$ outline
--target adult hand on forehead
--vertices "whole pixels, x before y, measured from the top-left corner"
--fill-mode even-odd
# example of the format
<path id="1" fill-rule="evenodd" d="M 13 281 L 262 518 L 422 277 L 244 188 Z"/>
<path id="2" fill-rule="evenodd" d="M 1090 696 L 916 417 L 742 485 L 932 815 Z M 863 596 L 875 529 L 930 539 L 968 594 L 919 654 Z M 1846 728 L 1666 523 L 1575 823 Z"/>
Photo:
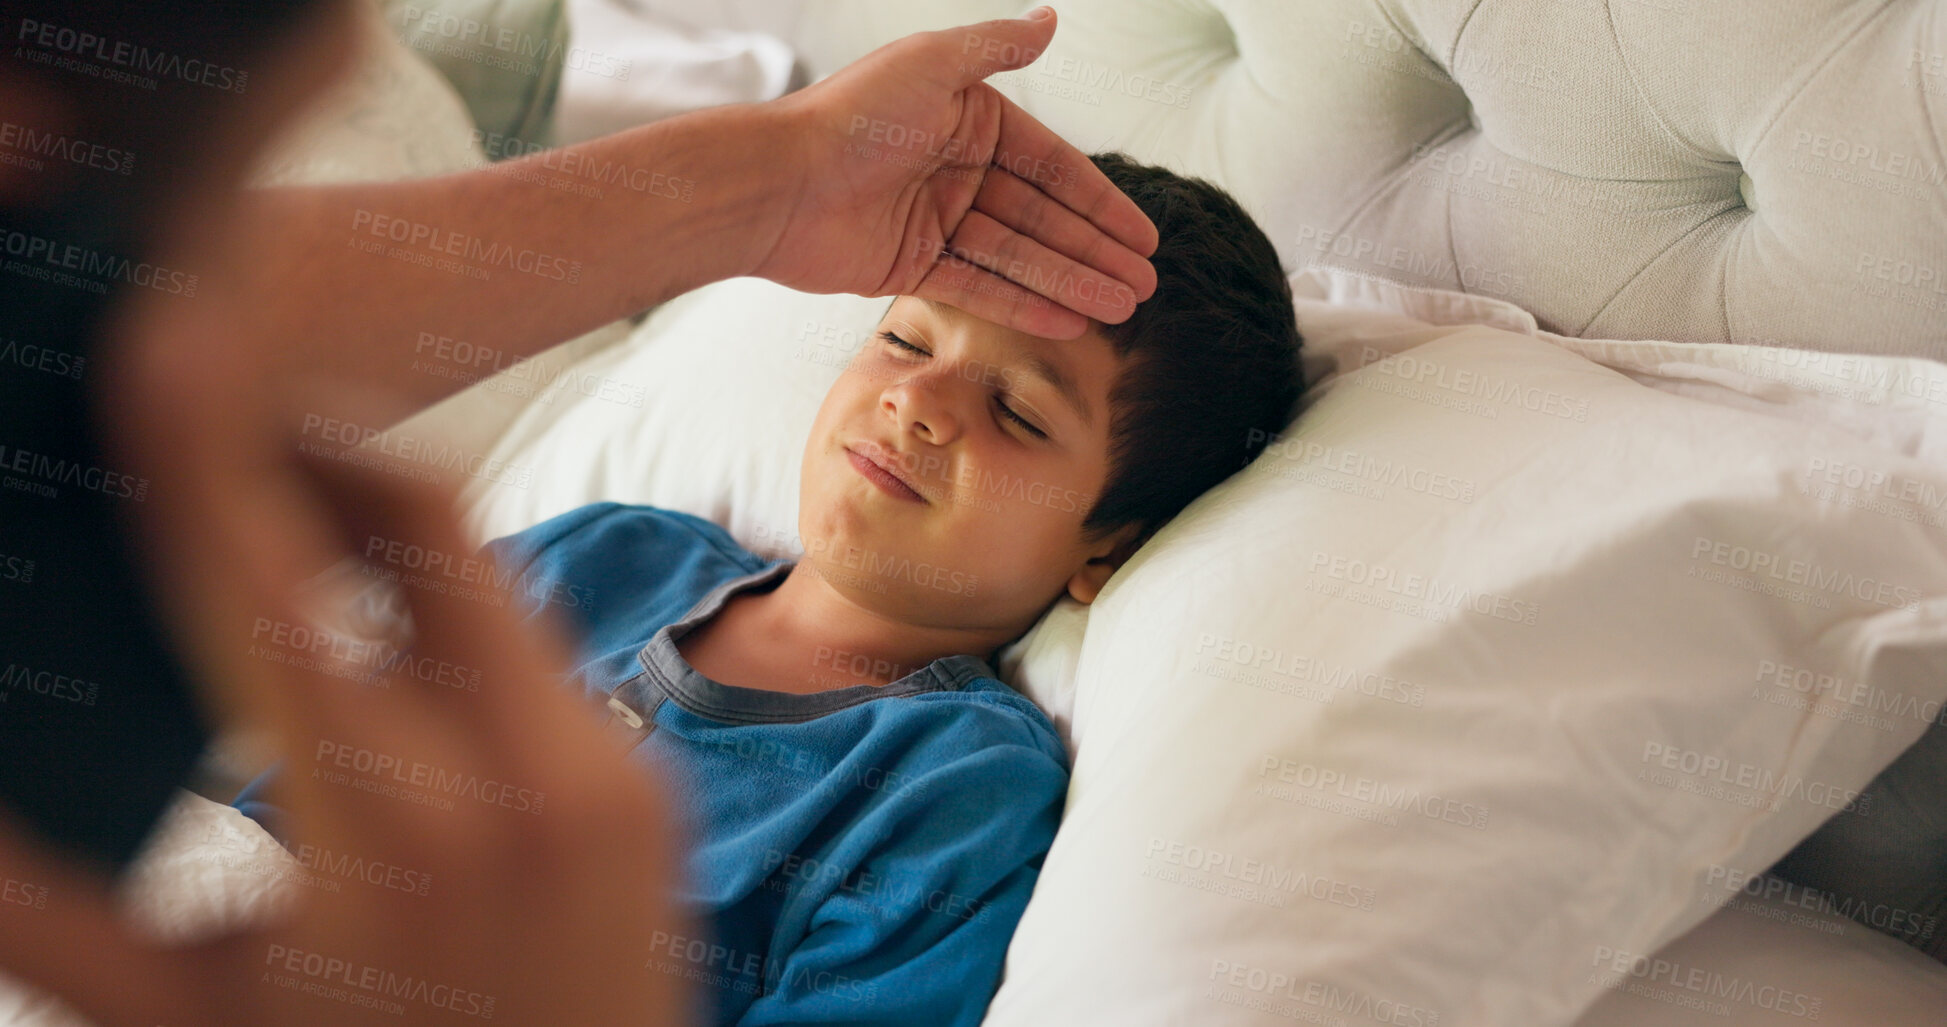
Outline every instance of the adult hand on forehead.
<path id="1" fill-rule="evenodd" d="M 1055 338 L 1079 337 L 1090 319 L 1119 324 L 1155 289 L 1156 275 L 1146 258 L 1157 246 L 1157 231 L 1149 219 L 1080 152 L 981 80 L 994 73 L 1026 67 L 1042 53 L 1055 32 L 1055 14 L 1043 7 L 1041 17 L 1001 20 L 909 36 L 888 44 L 812 86 L 772 103 L 782 124 L 774 157 L 792 184 L 774 192 L 778 205 L 764 224 L 776 224 L 775 239 L 751 273 L 803 291 L 924 296 L 1031 335 Z"/>

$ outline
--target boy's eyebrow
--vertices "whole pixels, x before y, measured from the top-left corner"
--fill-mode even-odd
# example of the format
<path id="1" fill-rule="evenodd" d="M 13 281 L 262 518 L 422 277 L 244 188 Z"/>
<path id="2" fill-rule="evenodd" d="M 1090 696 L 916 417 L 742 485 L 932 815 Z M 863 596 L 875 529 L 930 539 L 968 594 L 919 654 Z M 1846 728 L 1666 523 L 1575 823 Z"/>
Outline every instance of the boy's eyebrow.
<path id="1" fill-rule="evenodd" d="M 1054 389 L 1089 427 L 1094 427 L 1093 411 L 1074 379 L 1040 354 L 1030 351 L 1024 359 L 1029 371 Z M 944 319 L 949 315 L 971 316 L 955 308 L 923 297 L 918 297 L 936 317 Z"/>

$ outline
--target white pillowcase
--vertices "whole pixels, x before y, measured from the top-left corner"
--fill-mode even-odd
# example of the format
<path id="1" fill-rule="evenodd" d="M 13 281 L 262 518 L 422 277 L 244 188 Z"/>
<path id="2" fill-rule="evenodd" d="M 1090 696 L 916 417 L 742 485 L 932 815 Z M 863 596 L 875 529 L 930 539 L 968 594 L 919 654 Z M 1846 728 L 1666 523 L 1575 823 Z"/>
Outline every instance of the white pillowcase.
<path id="1" fill-rule="evenodd" d="M 1345 372 L 1308 395 L 1304 414 L 1273 451 L 1193 505 L 1117 573 L 1091 611 L 1078 665 L 1074 722 L 1079 748 L 1066 818 L 1013 944 L 989 1026 L 1054 1022 L 1566 1025 L 1703 917 L 1726 875 L 1764 868 L 1841 807 L 1871 815 L 1863 787 L 1917 737 L 1947 691 L 1946 365 L 1851 358 L 1859 382 L 1795 384 L 1808 357 L 1736 347 L 1550 340 L 1489 327 L 1438 328 L 1398 314 L 1299 300 L 1311 363 Z M 1485 313 L 1518 328 L 1523 316 L 1457 297 L 1321 275 L 1299 293 L 1450 316 Z M 1800 709 L 1801 685 L 1888 703 L 1873 723 L 1854 723 L 1830 702 Z M 1753 1007 L 1802 982 L 1783 976 L 1737 989 L 1731 1004 Z"/>
<path id="2" fill-rule="evenodd" d="M 1819 898 L 1800 889 L 1774 893 L 1762 886 L 1734 895 L 1734 903 L 1657 953 L 1653 961 L 1633 967 L 1629 975 L 1576 1023 L 1576 1027 L 1771 1027 L 1796 1022 L 1883 1027 L 1937 1027 L 1947 1006 L 1947 967 L 1906 945 L 1863 924 L 1818 910 Z"/>
<path id="3" fill-rule="evenodd" d="M 800 464 L 808 431 L 831 383 L 862 344 L 891 300 L 802 294 L 756 278 L 721 281 L 658 307 L 628 340 L 569 366 L 547 361 L 528 376 L 552 401 L 529 404 L 491 451 L 491 456 L 523 469 L 526 483 L 474 480 L 462 496 L 467 526 L 482 541 L 517 531 L 586 503 L 604 500 L 649 504 L 702 516 L 726 527 L 739 542 L 764 557 L 801 553 L 796 534 Z"/>

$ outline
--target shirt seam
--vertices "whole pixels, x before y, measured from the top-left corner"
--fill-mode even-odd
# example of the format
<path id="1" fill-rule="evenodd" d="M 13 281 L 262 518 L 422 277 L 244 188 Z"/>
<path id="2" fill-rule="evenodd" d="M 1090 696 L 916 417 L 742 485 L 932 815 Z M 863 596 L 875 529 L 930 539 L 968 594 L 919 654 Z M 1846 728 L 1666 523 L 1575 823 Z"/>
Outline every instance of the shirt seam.
<path id="1" fill-rule="evenodd" d="M 787 697 L 780 701 L 803 700 L 808 708 L 776 710 L 758 710 L 720 706 L 688 691 L 650 658 L 650 651 L 658 644 L 653 640 L 638 653 L 638 659 L 665 698 L 689 713 L 725 723 L 751 724 L 804 723 L 876 701 L 918 697 L 922 695 L 963 693 L 968 700 L 980 701 L 985 693 L 964 693 L 968 673 L 946 670 L 936 665 L 925 668 L 931 682 L 916 682 L 896 689 L 892 686 L 877 686 L 871 694 L 856 694 L 839 701 L 821 704 L 815 701 L 830 692 L 805 695 L 779 692 L 763 694 Z M 972 677 L 983 676 L 969 668 Z"/>

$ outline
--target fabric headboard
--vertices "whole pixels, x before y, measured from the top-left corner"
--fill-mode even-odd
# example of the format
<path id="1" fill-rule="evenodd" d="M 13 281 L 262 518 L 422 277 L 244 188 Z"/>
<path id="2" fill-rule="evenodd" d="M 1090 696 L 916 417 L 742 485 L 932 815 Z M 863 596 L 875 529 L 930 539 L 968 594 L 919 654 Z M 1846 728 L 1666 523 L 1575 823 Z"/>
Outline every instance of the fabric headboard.
<path id="1" fill-rule="evenodd" d="M 1061 0 L 1062 26 L 1049 53 L 1029 69 L 996 77 L 1003 91 L 1086 150 L 1111 147 L 1229 187 L 1264 225 L 1291 269 L 1327 264 L 1406 282 L 1494 295 L 1531 310 L 1547 330 L 1586 337 L 1748 342 L 1841 351 L 1947 357 L 1947 10 L 1926 0 L 1703 0 Z M 787 32 L 818 76 L 907 31 L 1017 14 L 1032 3 L 973 0 L 732 0 L 705 14 L 678 0 L 646 0 L 683 21 Z"/>

